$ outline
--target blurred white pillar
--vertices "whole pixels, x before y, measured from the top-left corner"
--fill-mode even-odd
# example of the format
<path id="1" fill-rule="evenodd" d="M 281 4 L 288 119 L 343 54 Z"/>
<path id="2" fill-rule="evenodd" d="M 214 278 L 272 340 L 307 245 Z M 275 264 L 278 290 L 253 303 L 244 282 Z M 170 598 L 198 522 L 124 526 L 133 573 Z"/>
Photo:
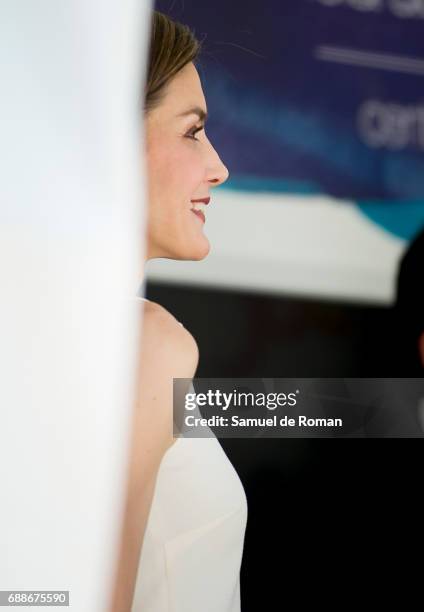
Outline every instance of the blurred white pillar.
<path id="1" fill-rule="evenodd" d="M 134 387 L 139 319 L 135 297 L 142 280 L 144 209 L 144 168 L 141 164 L 141 109 L 137 107 L 144 75 L 151 3 L 134 0 L 3 0 L 0 5 L 1 94 L 0 98 L 1 168 L 0 193 L 0 484 L 0 590 L 70 590 L 70 610 L 77 612 L 104 611 L 109 596 L 123 500 L 125 465 Z"/>

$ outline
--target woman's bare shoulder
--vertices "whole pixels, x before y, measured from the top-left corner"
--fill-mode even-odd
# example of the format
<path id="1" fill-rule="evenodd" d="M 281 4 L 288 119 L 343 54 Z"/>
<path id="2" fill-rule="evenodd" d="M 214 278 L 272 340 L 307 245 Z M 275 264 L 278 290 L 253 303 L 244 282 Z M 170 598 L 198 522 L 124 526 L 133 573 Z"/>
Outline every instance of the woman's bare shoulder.
<path id="1" fill-rule="evenodd" d="M 166 308 L 155 302 L 145 300 L 143 303 L 143 336 L 146 351 L 152 351 L 161 353 L 162 349 L 166 349 L 167 353 L 170 357 L 174 356 L 174 359 L 181 358 L 185 355 L 190 358 L 190 361 L 195 360 L 197 366 L 198 354 L 198 347 L 196 341 L 193 336 Z"/>
<path id="2" fill-rule="evenodd" d="M 160 445 L 163 451 L 175 442 L 170 425 L 172 421 L 173 399 L 173 378 L 193 379 L 198 365 L 199 355 L 197 344 L 192 335 L 182 326 L 172 314 L 159 304 L 145 301 L 143 305 L 143 316 L 141 350 L 142 389 L 140 398 L 147 411 L 148 416 L 145 427 L 151 434 L 150 439 L 155 440 L 164 440 L 164 446 Z"/>
<path id="3" fill-rule="evenodd" d="M 177 320 L 168 310 L 158 303 L 156 302 L 144 299 L 142 303 L 143 305 L 143 311 L 145 315 L 149 315 L 157 317 L 159 316 L 164 318 L 166 320 L 177 322 Z"/>
<path id="4" fill-rule="evenodd" d="M 180 322 L 176 319 L 174 315 L 164 307 L 158 303 L 148 300 L 143 300 L 143 313 L 146 317 L 146 323 L 159 325 L 173 327 L 177 330 L 184 329 Z"/>

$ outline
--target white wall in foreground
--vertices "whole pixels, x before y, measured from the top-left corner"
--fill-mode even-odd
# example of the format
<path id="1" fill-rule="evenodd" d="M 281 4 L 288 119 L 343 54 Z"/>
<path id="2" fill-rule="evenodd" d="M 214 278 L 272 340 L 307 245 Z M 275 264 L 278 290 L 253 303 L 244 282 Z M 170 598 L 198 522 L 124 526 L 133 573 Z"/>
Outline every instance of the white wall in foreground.
<path id="1" fill-rule="evenodd" d="M 211 191 L 212 197 L 207 209 L 204 230 L 211 244 L 211 250 L 207 258 L 201 261 L 180 262 L 162 259 L 152 260 L 148 263 L 147 280 L 167 281 L 288 295 L 298 295 L 373 303 L 390 304 L 394 295 L 394 280 L 399 259 L 405 247 L 405 243 L 382 229 L 362 215 L 352 203 L 324 197 L 307 197 L 272 194 L 244 193 L 219 188 Z"/>
<path id="2" fill-rule="evenodd" d="M 140 283 L 144 226 L 139 153 L 140 139 L 138 99 L 147 34 L 149 2 L 130 0 L 3 0 L 0 9 L 1 94 L 0 99 L 0 148 L 1 168 L 0 195 L 0 472 L 1 494 L 0 531 L 0 590 L 70 590 L 70 608 L 74 612 L 104 612 L 110 593 L 123 496 L 128 434 L 133 402 L 139 318 L 135 296 Z M 53 605 L 48 610 L 64 610 Z"/>

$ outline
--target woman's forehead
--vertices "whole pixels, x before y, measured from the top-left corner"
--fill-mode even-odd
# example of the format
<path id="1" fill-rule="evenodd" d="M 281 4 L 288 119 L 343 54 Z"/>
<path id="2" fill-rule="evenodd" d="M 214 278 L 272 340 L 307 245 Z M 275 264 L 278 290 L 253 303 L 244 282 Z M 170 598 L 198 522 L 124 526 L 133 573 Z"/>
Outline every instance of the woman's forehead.
<path id="1" fill-rule="evenodd" d="M 206 103 L 199 75 L 194 65 L 189 63 L 175 75 L 168 85 L 167 90 L 166 98 L 173 103 L 177 115 L 183 113 L 190 108 L 199 107 L 206 110 Z"/>

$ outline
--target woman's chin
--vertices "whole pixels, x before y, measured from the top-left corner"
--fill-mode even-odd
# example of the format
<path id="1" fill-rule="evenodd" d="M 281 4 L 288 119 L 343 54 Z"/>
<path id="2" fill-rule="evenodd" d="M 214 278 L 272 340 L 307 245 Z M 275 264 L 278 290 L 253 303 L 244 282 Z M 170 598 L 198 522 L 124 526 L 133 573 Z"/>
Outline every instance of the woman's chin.
<path id="1" fill-rule="evenodd" d="M 184 254 L 180 259 L 194 261 L 198 261 L 202 260 L 207 257 L 210 251 L 210 244 L 205 235 L 203 240 L 189 247 L 188 248 L 188 244 L 184 250 Z"/>
<path id="2" fill-rule="evenodd" d="M 195 256 L 191 258 L 194 261 L 199 261 L 205 259 L 208 255 L 210 250 L 210 246 L 208 249 L 201 254 Z"/>
<path id="3" fill-rule="evenodd" d="M 183 261 L 200 261 L 207 257 L 210 251 L 211 246 L 207 237 L 203 234 L 190 240 L 188 240 L 186 235 L 184 239 L 174 243 L 171 247 L 168 245 L 156 249 L 150 248 L 149 252 L 154 253 L 147 259 L 162 258 Z"/>

